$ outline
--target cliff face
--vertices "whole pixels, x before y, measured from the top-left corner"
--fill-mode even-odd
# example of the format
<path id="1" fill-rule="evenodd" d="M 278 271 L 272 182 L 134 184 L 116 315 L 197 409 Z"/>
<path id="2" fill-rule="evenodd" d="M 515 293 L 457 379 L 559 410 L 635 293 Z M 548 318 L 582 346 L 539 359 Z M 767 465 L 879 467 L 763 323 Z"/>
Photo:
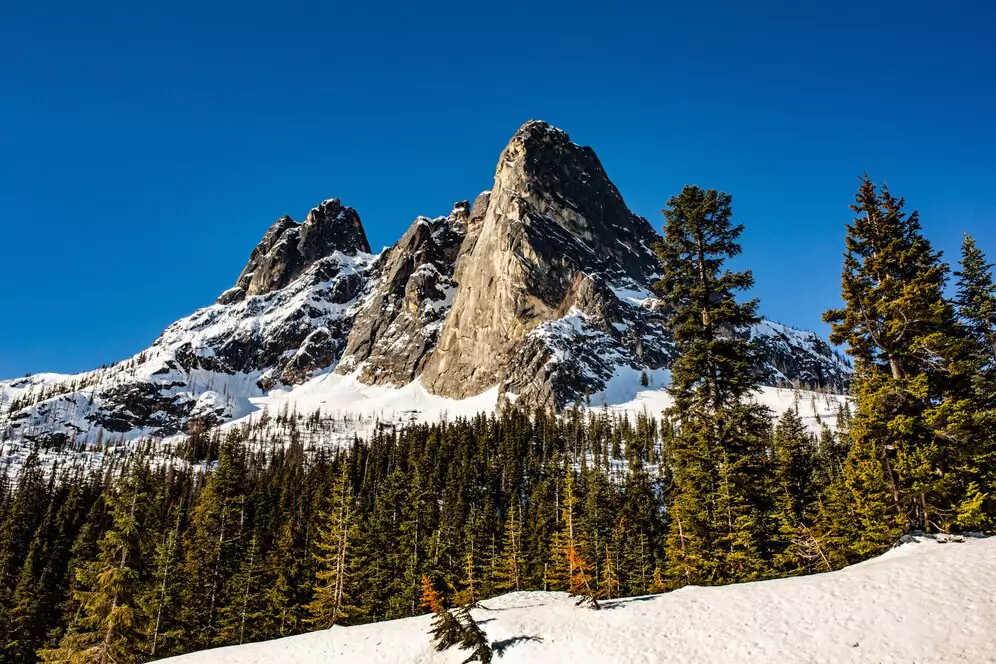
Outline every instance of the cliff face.
<path id="1" fill-rule="evenodd" d="M 620 305 L 611 288 L 641 288 L 652 281 L 656 264 L 651 248 L 657 236 L 647 221 L 630 212 L 591 149 L 574 144 L 565 133 L 540 122 L 528 122 L 513 137 L 500 158 L 479 228 L 473 228 L 463 243 L 454 278 L 459 286 L 436 349 L 426 366 L 422 383 L 437 393 L 461 399 L 499 384 L 535 395 L 546 406 L 556 406 L 560 400 L 555 393 L 552 373 L 544 369 L 554 355 L 540 332 L 543 325 L 575 314 L 593 331 L 622 339 Z"/>
<path id="2" fill-rule="evenodd" d="M 544 123 L 531 121 L 520 127 L 501 154 L 491 190 L 437 218 L 418 217 L 396 245 L 373 257 L 357 212 L 332 198 L 315 207 L 301 224 L 283 216 L 273 224 L 251 254 L 234 287 L 221 294 L 216 303 L 172 324 L 145 352 L 106 368 L 73 376 L 46 375 L 44 380 L 0 381 L 0 432 L 37 440 L 70 440 L 100 432 L 165 435 L 181 432 L 193 422 L 210 424 L 229 420 L 253 409 L 248 400 L 276 389 L 286 390 L 329 371 L 353 375 L 362 383 L 401 386 L 418 379 L 431 393 L 460 399 L 497 387 L 504 402 L 556 410 L 611 392 L 615 383 L 668 367 L 675 357 L 656 297 L 651 292 L 658 265 L 651 247 L 660 239 L 649 223 L 629 210 L 591 149 L 572 143 L 567 134 Z M 843 388 L 851 371 L 817 335 L 766 321 L 742 331 L 763 349 L 773 381 Z"/>
<path id="3" fill-rule="evenodd" d="M 467 231 L 470 205 L 465 201 L 456 204 L 449 216 L 432 219 L 418 218 L 397 244 L 385 251 L 373 266 L 370 292 L 355 319 L 338 373 L 346 373 L 358 370 L 360 379 L 366 383 L 403 385 L 412 381 L 419 375 L 435 347 L 438 333 L 449 310 L 456 287 L 453 275 L 456 258 Z"/>

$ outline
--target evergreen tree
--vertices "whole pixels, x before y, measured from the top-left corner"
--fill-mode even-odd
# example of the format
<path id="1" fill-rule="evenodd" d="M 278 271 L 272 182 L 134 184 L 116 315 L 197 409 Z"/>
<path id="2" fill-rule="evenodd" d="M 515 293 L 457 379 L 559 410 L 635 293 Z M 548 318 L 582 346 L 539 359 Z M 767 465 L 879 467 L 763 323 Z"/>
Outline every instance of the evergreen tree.
<path id="1" fill-rule="evenodd" d="M 56 648 L 41 650 L 38 654 L 42 661 L 75 664 L 123 664 L 138 660 L 142 650 L 141 617 L 136 610 L 135 599 L 140 583 L 142 516 L 146 498 L 139 478 L 140 470 L 136 468 L 121 480 L 118 491 L 107 496 L 112 516 L 112 525 L 100 539 L 100 552 L 98 558 L 78 571 L 81 588 L 75 594 L 81 610 L 78 619 Z"/>
<path id="2" fill-rule="evenodd" d="M 255 533 L 251 539 L 246 557 L 240 563 L 237 570 L 226 584 L 228 602 L 220 607 L 218 613 L 218 633 L 214 640 L 218 645 L 239 644 L 254 640 L 259 636 L 258 623 L 262 617 L 261 602 L 262 598 L 259 543 Z"/>
<path id="3" fill-rule="evenodd" d="M 490 664 L 493 654 L 487 636 L 471 615 L 467 605 L 458 605 L 453 611 L 453 616 L 462 629 L 462 635 L 459 648 L 472 651 L 470 655 L 462 664 L 468 664 L 475 661 L 484 664 Z"/>
<path id="4" fill-rule="evenodd" d="M 766 449 L 770 413 L 764 407 L 748 402 L 763 378 L 757 349 L 747 340 L 746 329 L 757 321 L 757 301 L 737 302 L 736 294 L 753 286 L 752 273 L 724 270 L 724 261 L 741 253 L 738 240 L 744 226 L 733 224 L 730 195 L 687 185 L 679 195 L 668 200 L 663 240 L 656 248 L 663 276 L 655 286 L 668 312 L 668 326 L 680 354 L 672 367 L 672 383 L 668 389 L 675 402 L 669 412 L 675 426 L 668 459 L 674 477 L 668 508 L 669 521 L 668 536 L 669 575 L 675 584 L 752 580 L 761 577 L 765 516 L 771 507 L 763 479 L 769 470 Z"/>
<path id="5" fill-rule="evenodd" d="M 821 570 L 830 571 L 829 562 L 823 550 L 825 545 L 813 528 L 818 507 L 818 491 L 816 442 L 796 412 L 790 409 L 784 413 L 775 429 L 773 440 L 776 471 L 776 506 L 775 519 L 778 531 L 778 548 L 774 561 L 775 566 L 787 575 Z"/>
<path id="6" fill-rule="evenodd" d="M 955 273 L 957 279 L 957 300 L 958 312 L 965 323 L 977 348 L 981 364 L 991 370 L 996 370 L 996 285 L 993 280 L 993 265 L 988 263 L 984 254 L 977 246 L 974 239 L 966 234 L 962 243 L 960 270 Z"/>
<path id="7" fill-rule="evenodd" d="M 331 498 L 330 510 L 324 515 L 324 525 L 320 532 L 316 547 L 315 558 L 319 565 L 315 590 L 315 598 L 309 606 L 310 617 L 309 622 L 321 628 L 328 628 L 350 617 L 358 609 L 350 603 L 348 589 L 351 573 L 354 568 L 352 546 L 358 533 L 355 515 L 354 498 L 350 481 L 348 464 L 343 461 Z"/>
<path id="8" fill-rule="evenodd" d="M 596 583 L 591 564 L 582 551 L 583 541 L 577 517 L 577 499 L 574 489 L 574 475 L 569 465 L 565 465 L 565 479 L 562 491 L 561 512 L 561 529 L 554 537 L 552 555 L 554 568 L 553 575 L 558 581 L 559 585 L 568 592 L 569 596 L 578 598 L 578 605 L 587 604 L 596 610 L 600 608 L 597 598 Z"/>
<path id="9" fill-rule="evenodd" d="M 183 633 L 175 618 L 179 608 L 178 604 L 180 588 L 178 571 L 182 560 L 182 550 L 180 541 L 183 510 L 178 506 L 170 512 L 167 522 L 170 527 L 162 536 L 157 544 L 153 557 L 154 583 L 147 592 L 143 603 L 151 619 L 151 630 L 149 656 L 154 657 L 176 652 L 182 639 Z"/>
<path id="10" fill-rule="evenodd" d="M 422 576 L 420 583 L 420 605 L 433 613 L 432 627 L 430 633 L 433 638 L 435 649 L 440 652 L 444 651 L 461 642 L 463 635 L 463 628 L 450 611 L 445 608 L 441 595 L 427 576 Z"/>
<path id="11" fill-rule="evenodd" d="M 276 542 L 267 559 L 267 568 L 271 574 L 264 590 L 264 630 L 268 638 L 274 638 L 297 632 L 301 623 L 302 610 L 298 589 L 301 567 L 298 552 L 300 546 L 295 537 L 295 526 L 292 520 L 281 526 Z"/>
<path id="12" fill-rule="evenodd" d="M 824 313 L 825 320 L 832 324 L 831 342 L 848 345 L 848 353 L 855 359 L 858 412 L 852 432 L 855 453 L 864 455 L 860 464 L 870 470 L 870 458 L 881 459 L 894 510 L 901 514 L 907 527 L 945 529 L 954 507 L 964 497 L 964 482 L 958 478 L 956 468 L 962 463 L 968 443 L 957 433 L 957 426 L 967 408 L 964 335 L 944 294 L 948 268 L 921 233 L 917 212 L 905 213 L 903 199 L 894 197 L 884 185 L 879 192 L 867 176 L 863 178 L 852 208 L 856 215 L 848 228 L 841 287 L 845 307 Z M 877 497 L 858 497 L 854 500 L 877 503 Z M 879 541 L 878 533 L 871 533 L 870 541 Z"/>
<path id="13" fill-rule="evenodd" d="M 220 449 L 218 465 L 215 471 L 204 480 L 204 485 L 191 509 L 191 521 L 186 531 L 183 544 L 185 556 L 183 571 L 185 586 L 182 593 L 181 618 L 192 644 L 202 648 L 211 645 L 217 634 L 218 609 L 229 600 L 224 595 L 225 581 L 231 577 L 242 559 L 240 532 L 244 524 L 247 460 L 238 431 L 232 428 Z"/>
<path id="14" fill-rule="evenodd" d="M 967 329 L 971 350 L 968 362 L 971 379 L 971 394 L 968 405 L 957 410 L 948 420 L 956 438 L 967 442 L 966 449 L 958 468 L 964 492 L 956 510 L 954 522 L 963 529 L 990 530 L 996 525 L 996 286 L 993 281 L 992 266 L 970 236 L 966 235 L 962 246 L 961 269 L 957 273 L 957 302 L 959 315 Z"/>
<path id="15" fill-rule="evenodd" d="M 523 589 L 524 579 L 524 565 L 522 541 L 522 529 L 515 503 L 513 502 L 510 507 L 505 526 L 502 548 L 502 553 L 499 559 L 497 575 L 498 581 L 496 588 L 503 591 L 517 591 Z"/>

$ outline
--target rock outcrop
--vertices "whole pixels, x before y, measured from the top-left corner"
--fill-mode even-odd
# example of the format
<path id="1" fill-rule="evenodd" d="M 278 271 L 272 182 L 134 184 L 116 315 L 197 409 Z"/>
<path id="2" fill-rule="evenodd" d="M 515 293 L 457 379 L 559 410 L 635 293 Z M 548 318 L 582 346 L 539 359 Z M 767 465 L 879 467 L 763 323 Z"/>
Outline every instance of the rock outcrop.
<path id="1" fill-rule="evenodd" d="M 420 375 L 426 361 L 436 346 L 437 337 L 456 290 L 453 274 L 457 254 L 465 237 L 470 213 L 468 202 L 456 203 L 449 216 L 432 219 L 419 217 L 400 240 L 380 256 L 372 269 L 371 292 L 356 317 L 342 361 L 336 371 L 347 373 L 359 368 L 361 380 L 367 383 L 405 385 Z"/>
<path id="2" fill-rule="evenodd" d="M 253 251 L 234 288 L 220 295 L 218 302 L 224 304 L 239 301 L 247 295 L 258 295 L 272 292 L 288 285 L 318 260 L 338 252 L 352 257 L 359 252 L 370 253 L 370 248 L 358 214 L 352 207 L 343 207 L 338 199 L 330 199 L 323 202 L 308 213 L 304 222 L 299 224 L 288 216 L 281 217 L 271 226 Z"/>

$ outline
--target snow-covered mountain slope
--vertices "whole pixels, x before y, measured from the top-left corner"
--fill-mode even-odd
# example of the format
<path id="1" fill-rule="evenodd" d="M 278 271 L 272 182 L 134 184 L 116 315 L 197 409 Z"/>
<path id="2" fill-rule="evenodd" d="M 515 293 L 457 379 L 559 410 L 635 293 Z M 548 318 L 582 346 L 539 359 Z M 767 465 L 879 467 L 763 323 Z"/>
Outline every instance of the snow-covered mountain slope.
<path id="1" fill-rule="evenodd" d="M 996 537 L 941 544 L 925 538 L 903 545 L 878 558 L 839 571 L 818 575 L 711 588 L 689 587 L 663 595 L 605 601 L 601 612 L 579 607 L 562 593 L 518 592 L 487 600 L 471 613 L 489 639 L 496 654 L 494 662 L 549 664 L 668 662 L 723 663 L 884 663 L 995 662 L 996 654 Z M 268 664 L 275 661 L 302 664 L 438 664 L 462 662 L 467 654 L 460 651 L 434 652 L 429 636 L 430 616 L 321 631 L 267 642 L 210 650 L 165 660 L 175 664 Z"/>
<path id="2" fill-rule="evenodd" d="M 266 232 L 234 284 L 212 305 L 174 323 L 145 351 L 108 367 L 68 377 L 55 374 L 0 382 L 0 441 L 89 444 L 99 439 L 174 436 L 196 424 L 208 427 L 249 415 L 266 395 L 294 399 L 297 387 L 330 373 L 353 376 L 363 384 L 404 389 L 415 382 L 429 394 L 474 404 L 497 388 L 497 407 L 510 403 L 557 410 L 584 403 L 619 405 L 636 394 L 617 399 L 619 377 L 664 372 L 676 356 L 663 321 L 662 304 L 652 291 L 658 265 L 651 246 L 660 238 L 649 223 L 629 210 L 591 149 L 574 144 L 565 133 L 542 122 L 528 122 L 514 135 L 499 160 L 493 189 L 437 218 L 419 217 L 396 245 L 373 256 L 357 212 L 332 198 L 313 208 L 301 224 L 282 216 Z M 841 393 L 851 373 L 845 362 L 817 335 L 767 321 L 744 331 L 764 350 L 771 385 L 819 386 Z"/>
<path id="3" fill-rule="evenodd" d="M 267 392 L 241 399 L 230 420 L 221 428 L 244 427 L 251 432 L 248 444 L 269 447 L 276 442 L 289 443 L 292 437 L 300 441 L 306 450 L 330 449 L 351 445 L 356 437 L 365 438 L 381 427 L 402 427 L 412 423 L 441 421 L 495 411 L 500 403 L 498 386 L 468 399 L 454 399 L 432 394 L 417 379 L 401 387 L 365 384 L 356 373 L 345 375 L 325 371 L 296 386 L 275 388 Z M 673 403 L 665 388 L 670 374 L 666 369 L 647 372 L 649 386 L 642 386 L 642 371 L 624 367 L 617 369 L 604 388 L 579 406 L 596 416 L 627 417 L 632 421 L 642 414 L 658 416 Z M 831 393 L 765 386 L 755 397 L 758 403 L 768 406 L 776 418 L 789 409 L 794 409 L 814 434 L 819 434 L 823 424 L 835 430 L 839 410 L 848 403 L 847 397 Z M 45 466 L 73 463 L 98 468 L 108 455 L 125 455 L 148 442 L 140 431 L 98 438 L 92 434 L 69 446 L 50 446 L 39 451 Z M 31 440 L 22 437 L 0 436 L 0 472 L 15 473 L 36 446 Z M 162 462 L 175 463 L 174 449 L 184 436 L 178 434 L 154 443 L 155 453 Z M 276 416 L 281 413 L 296 419 L 298 426 L 292 427 L 278 422 Z M 25 390 L 29 379 L 21 379 L 11 393 Z M 42 377 L 31 377 L 41 384 Z"/>

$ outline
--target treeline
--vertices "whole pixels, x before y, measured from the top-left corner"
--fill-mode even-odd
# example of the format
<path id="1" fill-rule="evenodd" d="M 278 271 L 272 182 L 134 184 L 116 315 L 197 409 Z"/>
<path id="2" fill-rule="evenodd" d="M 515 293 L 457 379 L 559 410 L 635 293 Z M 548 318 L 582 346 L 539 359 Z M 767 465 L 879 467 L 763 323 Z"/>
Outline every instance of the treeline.
<path id="1" fill-rule="evenodd" d="M 580 564 L 599 599 L 659 592 L 682 584 L 667 549 L 666 504 L 674 498 L 674 477 L 661 457 L 672 453 L 674 429 L 649 417 L 629 419 L 575 412 L 562 418 L 508 411 L 501 415 L 382 431 L 344 451 L 307 453 L 294 435 L 288 446 L 247 447 L 246 427 L 191 440 L 178 453 L 216 459 L 208 469 L 186 464 L 152 466 L 142 453 L 110 464 L 98 475 L 74 469 L 47 471 L 33 458 L 0 498 L 0 628 L 3 662 L 50 661 L 69 661 L 74 653 L 90 652 L 85 661 L 143 661 L 204 648 L 285 636 L 340 623 L 351 624 L 420 614 L 421 577 L 432 578 L 448 601 L 467 603 L 512 590 L 570 589 Z M 766 440 L 772 452 L 767 510 L 762 516 L 772 536 L 758 562 L 765 570 L 756 579 L 824 568 L 818 559 L 792 553 L 776 525 L 782 517 L 773 492 L 782 477 L 800 505 L 808 509 L 839 472 L 847 451 L 846 439 L 825 429 L 820 443 L 790 410 Z M 731 572 L 713 577 L 716 583 L 747 579 Z M 834 566 L 852 558 L 843 550 Z"/>
<path id="2" fill-rule="evenodd" d="M 826 313 L 836 343 L 846 343 L 855 362 L 854 411 L 842 406 L 835 429 L 812 435 L 794 409 L 778 418 L 751 398 L 763 378 L 758 350 L 736 331 L 757 322 L 757 301 L 737 298 L 752 285 L 751 273 L 729 271 L 725 261 L 741 252 L 728 194 L 690 186 L 668 201 L 658 289 L 679 356 L 672 368 L 673 406 L 659 419 L 574 411 L 560 416 L 514 411 L 452 422 L 382 429 L 342 450 L 306 450 L 291 416 L 289 441 L 274 446 L 251 443 L 250 427 L 195 432 L 176 452 L 177 463 L 151 462 L 143 453 L 109 461 L 101 473 L 42 468 L 34 459 L 0 493 L 0 661 L 136 662 L 213 646 L 242 643 L 327 627 L 415 615 L 430 605 L 439 620 L 466 615 L 441 611 L 511 590 L 566 589 L 593 607 L 606 598 L 662 592 L 690 584 L 713 585 L 833 570 L 883 552 L 905 531 L 993 530 L 996 523 L 996 297 L 991 266 L 969 237 L 955 276 L 923 235 L 916 214 L 903 212 L 903 201 L 863 179 L 848 228 L 842 286 L 844 307 Z"/>

